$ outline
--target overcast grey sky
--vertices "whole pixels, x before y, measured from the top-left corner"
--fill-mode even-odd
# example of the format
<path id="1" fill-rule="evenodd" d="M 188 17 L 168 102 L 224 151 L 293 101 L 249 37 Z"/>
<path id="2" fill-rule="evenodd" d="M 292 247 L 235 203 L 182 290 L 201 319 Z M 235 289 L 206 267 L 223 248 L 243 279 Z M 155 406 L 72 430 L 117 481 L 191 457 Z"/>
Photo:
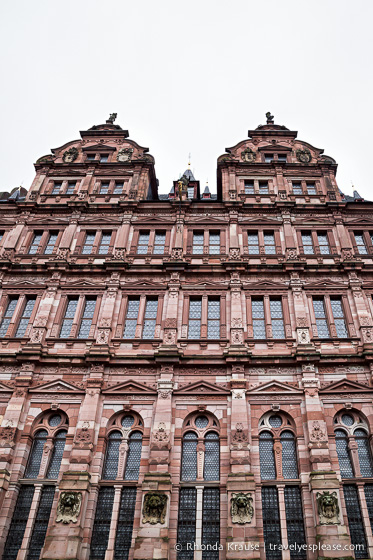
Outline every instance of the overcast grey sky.
<path id="1" fill-rule="evenodd" d="M 351 180 L 360 194 L 373 200 L 373 192 L 369 166 L 372 161 L 372 29 L 373 3 L 369 0 L 315 0 L 311 2 L 303 0 L 198 0 L 181 1 L 173 0 L 100 0 L 21 0 L 3 3 L 1 11 L 1 164 L 0 191 L 8 190 L 22 183 L 28 189 L 34 176 L 33 162 L 54 148 L 79 137 L 78 131 L 103 122 L 111 112 L 118 112 L 117 124 L 129 130 L 131 138 L 150 149 L 156 160 L 156 169 L 161 192 L 168 192 L 172 183 L 187 166 L 189 151 L 192 155 L 192 168 L 203 187 L 207 177 L 212 191 L 216 191 L 216 159 L 225 149 L 246 138 L 248 130 L 265 121 L 265 111 L 272 111 L 277 123 L 299 131 L 298 138 L 309 142 L 337 160 L 339 167 L 337 177 L 341 190 L 351 193 Z"/>

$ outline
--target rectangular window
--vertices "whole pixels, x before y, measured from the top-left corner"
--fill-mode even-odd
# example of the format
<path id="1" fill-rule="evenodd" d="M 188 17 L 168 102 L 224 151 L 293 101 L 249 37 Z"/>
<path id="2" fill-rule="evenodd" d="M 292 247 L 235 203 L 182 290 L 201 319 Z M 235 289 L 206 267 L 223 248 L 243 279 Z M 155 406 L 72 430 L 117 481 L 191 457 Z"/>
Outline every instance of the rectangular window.
<path id="1" fill-rule="evenodd" d="M 209 298 L 208 301 L 207 327 L 207 339 L 220 339 L 220 300 L 215 300 Z"/>
<path id="2" fill-rule="evenodd" d="M 89 161 L 94 161 L 96 158 L 96 154 L 87 154 L 87 158 L 85 158 Z"/>
<path id="3" fill-rule="evenodd" d="M 101 182 L 100 189 L 100 194 L 108 194 L 109 186 L 109 182 Z"/>
<path id="4" fill-rule="evenodd" d="M 266 560 L 282 560 L 281 543 L 281 531 L 279 507 L 277 490 L 276 487 L 266 487 L 262 487 L 262 504 L 263 526 Z"/>
<path id="5" fill-rule="evenodd" d="M 187 190 L 188 195 L 188 199 L 193 199 L 194 197 L 194 187 L 188 187 Z"/>
<path id="6" fill-rule="evenodd" d="M 311 182 L 307 182 L 307 191 L 308 195 L 315 195 L 317 194 L 316 187 L 315 183 Z"/>
<path id="7" fill-rule="evenodd" d="M 156 321 L 158 306 L 158 299 L 152 299 L 146 301 L 142 338 L 147 339 L 153 339 L 155 335 L 155 331 Z"/>
<path id="8" fill-rule="evenodd" d="M 354 234 L 357 247 L 359 255 L 360 254 L 368 254 L 368 251 L 365 243 L 364 236 L 362 233 L 357 233 L 355 232 Z"/>
<path id="9" fill-rule="evenodd" d="M 253 329 L 254 339 L 265 339 L 266 337 L 265 321 L 264 308 L 264 303 L 263 299 L 259 300 L 252 300 L 252 311 Z"/>
<path id="10" fill-rule="evenodd" d="M 48 255 L 52 254 L 56 244 L 58 236 L 58 233 L 51 232 L 49 235 L 47 243 L 45 247 L 44 253 Z"/>
<path id="11" fill-rule="evenodd" d="M 43 233 L 41 232 L 35 232 L 33 236 L 32 242 L 29 249 L 28 254 L 36 254 L 40 244 L 42 237 Z"/>
<path id="12" fill-rule="evenodd" d="M 204 233 L 202 232 L 194 232 L 193 235 L 193 254 L 203 254 L 204 244 Z"/>
<path id="13" fill-rule="evenodd" d="M 78 338 L 82 339 L 88 338 L 94 314 L 96 303 L 96 297 L 91 299 L 86 299 L 85 302 L 82 318 L 78 335 Z"/>
<path id="14" fill-rule="evenodd" d="M 265 154 L 265 161 L 266 163 L 270 163 L 274 161 L 274 154 Z"/>
<path id="15" fill-rule="evenodd" d="M 302 187 L 301 183 L 292 182 L 292 186 L 293 194 L 298 195 L 302 195 L 303 193 Z"/>
<path id="16" fill-rule="evenodd" d="M 277 158 L 278 162 L 282 163 L 286 163 L 287 161 L 287 155 L 285 154 L 278 154 Z"/>
<path id="17" fill-rule="evenodd" d="M 244 182 L 244 186 L 245 194 L 253 194 L 255 193 L 254 186 L 254 182 L 252 181 L 245 180 Z"/>
<path id="18" fill-rule="evenodd" d="M 147 254 L 148 250 L 149 240 L 150 235 L 149 232 L 141 232 L 139 235 L 137 250 L 138 255 L 139 254 Z"/>
<path id="19" fill-rule="evenodd" d="M 354 547 L 354 553 L 356 559 L 368 558 L 367 546 L 359 499 L 357 487 L 354 485 L 344 485 L 343 488 L 344 495 L 349 528 L 350 532 L 351 542 Z"/>
<path id="20" fill-rule="evenodd" d="M 258 233 L 248 232 L 248 253 L 258 255 L 259 253 L 259 242 Z"/>
<path id="21" fill-rule="evenodd" d="M 70 335 L 78 303 L 78 298 L 69 298 L 66 309 L 64 318 L 62 324 L 60 334 L 60 338 L 68 338 Z"/>
<path id="22" fill-rule="evenodd" d="M 131 548 L 132 535 L 135 509 L 137 488 L 135 487 L 123 487 L 121 494 L 121 498 L 119 507 L 118 520 L 115 539 L 114 552 L 114 560 L 128 560 L 129 553 Z"/>
<path id="23" fill-rule="evenodd" d="M 115 488 L 112 486 L 104 486 L 99 488 L 95 517 L 92 531 L 92 535 L 90 549 L 90 560 L 104 560 L 108 544 L 113 506 L 114 502 Z"/>
<path id="24" fill-rule="evenodd" d="M 364 487 L 364 491 L 366 500 L 370 523 L 372 529 L 373 531 L 373 484 L 365 484 Z"/>
<path id="25" fill-rule="evenodd" d="M 268 182 L 264 181 L 259 181 L 259 193 L 262 194 L 268 194 L 269 192 Z"/>
<path id="26" fill-rule="evenodd" d="M 76 181 L 69 181 L 67 186 L 66 193 L 68 195 L 70 195 L 74 193 L 76 186 Z"/>
<path id="27" fill-rule="evenodd" d="M 328 324 L 326 317 L 326 314 L 324 300 L 323 298 L 319 299 L 313 298 L 313 304 L 316 322 L 317 332 L 319 338 L 329 338 L 330 336 Z"/>
<path id="28" fill-rule="evenodd" d="M 122 194 L 123 190 L 124 184 L 123 182 L 115 182 L 115 184 L 113 194 Z"/>
<path id="29" fill-rule="evenodd" d="M 10 298 L 4 315 L 1 323 L 0 330 L 0 337 L 5 337 L 7 333 L 10 324 L 18 302 L 18 297 L 12 297 L 14 298 Z"/>
<path id="30" fill-rule="evenodd" d="M 274 233 L 270 232 L 264 232 L 264 241 L 265 253 L 266 255 L 271 254 L 276 254 L 275 238 Z"/>
<path id="31" fill-rule="evenodd" d="M 29 545 L 29 550 L 27 560 L 39 560 L 41 551 L 44 545 L 45 538 L 49 523 L 50 515 L 55 493 L 55 486 L 43 486 L 42 489 L 34 524 Z"/>
<path id="32" fill-rule="evenodd" d="M 178 560 L 193 560 L 194 556 L 193 543 L 195 543 L 196 537 L 196 516 L 197 494 L 196 488 L 192 487 L 180 487 L 179 502 L 178 523 L 177 542 L 179 543 L 180 549 L 177 556 Z"/>
<path id="33" fill-rule="evenodd" d="M 335 325 L 338 338 L 348 338 L 348 333 L 346 325 L 343 311 L 342 302 L 340 298 L 331 298 L 330 301 Z"/>
<path id="34" fill-rule="evenodd" d="M 110 244 L 112 233 L 113 232 L 103 232 L 101 238 L 98 253 L 98 254 L 103 255 L 107 255 L 109 251 Z"/>
<path id="35" fill-rule="evenodd" d="M 220 233 L 218 232 L 210 232 L 209 235 L 209 254 L 220 254 Z"/>
<path id="36" fill-rule="evenodd" d="M 28 325 L 34 308 L 36 302 L 36 298 L 27 298 L 22 314 L 18 323 L 18 327 L 16 333 L 16 338 L 22 338 L 25 334 Z"/>
<path id="37" fill-rule="evenodd" d="M 220 488 L 204 488 L 203 492 L 202 527 L 202 560 L 219 560 L 220 521 Z"/>
<path id="38" fill-rule="evenodd" d="M 154 243 L 153 253 L 156 254 L 164 254 L 166 237 L 166 233 L 164 232 L 155 232 Z"/>
<path id="39" fill-rule="evenodd" d="M 108 162 L 109 155 L 107 154 L 100 154 L 100 162 L 103 163 Z"/>
<path id="40" fill-rule="evenodd" d="M 21 486 L 19 492 L 12 519 L 5 544 L 3 556 L 3 560 L 15 560 L 21 547 L 31 507 L 34 494 L 34 486 L 29 485 L 27 486 Z"/>
<path id="41" fill-rule="evenodd" d="M 318 242 L 321 254 L 330 254 L 330 250 L 329 246 L 328 237 L 327 233 L 321 233 L 317 233 Z"/>
<path id="42" fill-rule="evenodd" d="M 139 310 L 140 298 L 130 298 L 128 301 L 126 320 L 124 329 L 123 338 L 127 339 L 131 339 L 135 337 L 137 322 Z"/>
<path id="43" fill-rule="evenodd" d="M 286 519 L 288 543 L 290 545 L 295 545 L 290 548 L 290 556 L 291 560 L 304 560 L 308 557 L 306 551 L 299 547 L 306 544 L 306 540 L 304 526 L 302 501 L 300 488 L 296 486 L 285 486 L 284 491 L 284 495 Z"/>
<path id="44" fill-rule="evenodd" d="M 200 339 L 201 335 L 201 329 L 202 299 L 191 299 L 189 303 L 189 311 L 188 334 L 188 339 Z"/>
<path id="45" fill-rule="evenodd" d="M 302 232 L 301 237 L 302 237 L 302 241 L 303 249 L 304 254 L 314 254 L 314 248 L 311 233 L 306 232 Z"/>
<path id="46" fill-rule="evenodd" d="M 53 195 L 57 195 L 59 194 L 62 187 L 62 182 L 54 182 L 52 193 Z"/>
<path id="47" fill-rule="evenodd" d="M 93 233 L 86 233 L 84 244 L 82 250 L 82 254 L 86 255 L 92 253 L 96 232 L 91 232 Z"/>
<path id="48" fill-rule="evenodd" d="M 273 338 L 280 339 L 285 338 L 284 325 L 283 313 L 282 306 L 282 300 L 270 299 L 270 307 L 272 330 L 272 334 Z"/>

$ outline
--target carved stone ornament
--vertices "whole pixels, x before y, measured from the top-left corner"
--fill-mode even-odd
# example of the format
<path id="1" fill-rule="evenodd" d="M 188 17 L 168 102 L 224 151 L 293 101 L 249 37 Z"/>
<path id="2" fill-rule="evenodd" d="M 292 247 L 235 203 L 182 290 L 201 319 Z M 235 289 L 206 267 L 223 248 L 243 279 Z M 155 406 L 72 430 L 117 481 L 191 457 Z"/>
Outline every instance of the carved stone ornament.
<path id="1" fill-rule="evenodd" d="M 183 249 L 181 248 L 173 248 L 171 251 L 171 258 L 174 259 L 178 260 L 183 258 Z"/>
<path id="2" fill-rule="evenodd" d="M 9 426 L 1 427 L 0 430 L 0 447 L 14 447 L 15 443 L 16 428 L 8 425 Z"/>
<path id="3" fill-rule="evenodd" d="M 320 524 L 328 525 L 333 524 L 340 524 L 339 515 L 340 509 L 338 503 L 337 493 L 335 492 L 324 491 L 323 493 L 317 493 L 316 496 Z"/>
<path id="4" fill-rule="evenodd" d="M 256 157 L 256 156 L 255 152 L 248 147 L 246 149 L 241 152 L 241 158 L 243 162 L 250 163 L 255 161 Z"/>
<path id="5" fill-rule="evenodd" d="M 294 248 L 287 248 L 286 251 L 286 259 L 289 260 L 296 260 L 298 259 L 297 250 Z"/>
<path id="6" fill-rule="evenodd" d="M 299 162 L 304 163 L 310 163 L 310 162 L 312 158 L 310 151 L 308 149 L 302 150 L 298 149 L 296 152 L 296 156 Z"/>
<path id="7" fill-rule="evenodd" d="M 156 492 L 149 492 L 144 496 L 143 510 L 143 514 L 142 523 L 158 524 L 156 523 L 164 524 L 166 515 L 167 505 L 167 495 Z"/>
<path id="8" fill-rule="evenodd" d="M 103 345 L 108 344 L 109 339 L 110 331 L 109 329 L 99 329 L 99 330 L 96 342 L 99 344 Z"/>
<path id="9" fill-rule="evenodd" d="M 120 150 L 119 149 L 117 156 L 117 161 L 120 162 L 128 162 L 131 160 L 133 153 L 133 148 L 124 148 Z"/>
<path id="10" fill-rule="evenodd" d="M 310 336 L 309 329 L 307 328 L 297 328 L 297 332 L 298 342 L 300 344 L 310 344 Z"/>
<path id="11" fill-rule="evenodd" d="M 78 155 L 78 149 L 75 147 L 73 147 L 68 150 L 66 150 L 63 154 L 63 158 L 64 163 L 71 163 L 75 161 L 77 159 Z"/>
<path id="12" fill-rule="evenodd" d="M 61 492 L 57 508 L 57 513 L 56 522 L 62 522 L 63 524 L 67 524 L 71 522 L 76 523 L 80 512 L 82 499 L 82 492 L 64 491 L 66 492 Z"/>
<path id="13" fill-rule="evenodd" d="M 240 249 L 238 248 L 230 248 L 229 251 L 229 255 L 230 259 L 235 260 L 241 259 L 240 258 Z"/>
<path id="14" fill-rule="evenodd" d="M 234 449 L 239 449 L 248 448 L 248 435 L 247 430 L 244 430 L 243 427 L 242 423 L 237 423 L 236 425 L 236 429 L 232 434 L 232 442 L 231 447 Z"/>
<path id="15" fill-rule="evenodd" d="M 241 492 L 239 493 L 232 493 L 231 504 L 231 511 L 232 523 L 245 524 L 251 522 L 254 514 L 253 501 L 252 495 L 249 493 L 246 494 Z"/>

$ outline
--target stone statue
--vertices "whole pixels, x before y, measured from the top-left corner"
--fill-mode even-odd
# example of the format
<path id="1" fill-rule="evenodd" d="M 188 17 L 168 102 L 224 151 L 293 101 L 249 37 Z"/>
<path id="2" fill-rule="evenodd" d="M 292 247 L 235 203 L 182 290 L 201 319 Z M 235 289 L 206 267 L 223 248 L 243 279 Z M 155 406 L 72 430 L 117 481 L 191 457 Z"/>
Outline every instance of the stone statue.
<path id="1" fill-rule="evenodd" d="M 236 523 L 241 524 L 250 523 L 253 517 L 254 509 L 252 505 L 253 499 L 250 493 L 245 494 L 241 492 L 239 493 L 232 493 L 231 504 L 231 511 L 232 523 Z"/>
<path id="2" fill-rule="evenodd" d="M 107 123 L 114 124 L 114 120 L 115 121 L 117 117 L 117 113 L 112 113 L 111 115 L 110 113 L 109 119 L 108 117 Z"/>
<path id="3" fill-rule="evenodd" d="M 335 492 L 324 491 L 323 493 L 317 493 L 316 496 L 319 517 L 320 519 L 320 524 L 340 524 L 339 513 L 340 509 L 338 503 L 337 493 Z"/>
<path id="4" fill-rule="evenodd" d="M 71 522 L 76 523 L 78 516 L 80 512 L 82 499 L 82 492 L 65 491 L 67 492 L 61 492 L 57 508 L 57 513 L 56 522 L 61 522 L 67 524 Z"/>
<path id="5" fill-rule="evenodd" d="M 274 122 L 274 116 L 269 112 L 266 113 L 267 124 L 273 124 Z"/>
<path id="6" fill-rule="evenodd" d="M 142 523 L 158 524 L 156 523 L 164 524 L 166 515 L 167 503 L 167 495 L 155 492 L 149 492 L 144 496 L 143 511 L 143 516 Z"/>

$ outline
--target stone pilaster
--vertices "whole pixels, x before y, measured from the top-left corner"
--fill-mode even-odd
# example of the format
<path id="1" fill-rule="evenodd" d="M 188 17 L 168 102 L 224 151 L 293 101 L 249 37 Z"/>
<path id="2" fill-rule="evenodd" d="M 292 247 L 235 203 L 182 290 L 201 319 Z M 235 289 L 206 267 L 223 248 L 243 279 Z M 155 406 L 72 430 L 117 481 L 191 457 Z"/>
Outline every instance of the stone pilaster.
<path id="1" fill-rule="evenodd" d="M 159 472 L 167 472 L 170 459 L 169 454 L 171 446 L 172 407 L 173 375 L 173 366 L 161 366 L 161 374 L 157 383 L 158 395 L 157 401 L 155 407 L 154 419 L 151 438 L 149 464 L 151 465 L 150 470 L 156 470 Z"/>
<path id="2" fill-rule="evenodd" d="M 256 486 L 253 474 L 248 472 L 236 472 L 228 475 L 227 483 L 228 505 L 227 535 L 226 548 L 226 560 L 237 560 L 256 559 L 260 558 L 259 543 L 255 502 L 255 494 Z"/>

